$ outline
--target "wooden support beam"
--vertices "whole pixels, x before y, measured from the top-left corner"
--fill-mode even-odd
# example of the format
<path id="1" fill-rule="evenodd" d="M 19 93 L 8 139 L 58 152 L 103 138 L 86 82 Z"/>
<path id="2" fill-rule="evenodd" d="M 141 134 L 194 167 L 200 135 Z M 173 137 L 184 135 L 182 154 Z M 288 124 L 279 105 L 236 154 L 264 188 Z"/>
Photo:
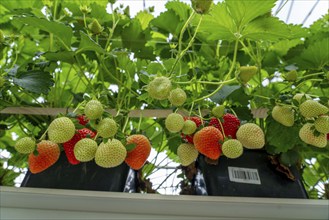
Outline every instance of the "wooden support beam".
<path id="1" fill-rule="evenodd" d="M 73 111 L 73 109 L 65 108 L 52 108 L 32 107 L 8 107 L 0 111 L 0 114 L 8 114 L 12 115 L 16 114 L 27 115 L 44 115 L 55 116 L 59 114 L 65 114 Z M 173 112 L 173 110 L 171 109 L 145 109 L 143 110 L 137 109 L 135 110 L 131 110 L 128 115 L 130 117 L 134 118 L 145 117 L 166 118 L 169 114 Z M 117 111 L 114 109 L 106 109 L 106 111 L 112 115 L 116 115 Z M 184 110 L 178 110 L 178 113 L 183 115 L 184 116 L 188 116 L 188 111 Z M 205 115 L 209 113 L 209 110 L 203 110 L 201 114 Z"/>

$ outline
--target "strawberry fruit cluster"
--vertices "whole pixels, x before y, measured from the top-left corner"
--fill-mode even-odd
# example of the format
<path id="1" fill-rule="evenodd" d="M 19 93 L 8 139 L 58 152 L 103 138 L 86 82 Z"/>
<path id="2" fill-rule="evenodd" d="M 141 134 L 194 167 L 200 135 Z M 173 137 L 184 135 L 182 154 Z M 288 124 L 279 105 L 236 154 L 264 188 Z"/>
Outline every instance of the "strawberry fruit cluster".
<path id="1" fill-rule="evenodd" d="M 200 153 L 208 158 L 212 160 L 217 160 L 222 155 L 232 159 L 240 157 L 243 152 L 243 147 L 251 149 L 257 149 L 262 148 L 265 144 L 265 136 L 263 130 L 257 125 L 252 123 L 240 124 L 240 120 L 234 115 L 229 113 L 224 113 L 225 109 L 222 107 L 215 107 L 212 112 L 213 116 L 211 118 L 206 120 L 196 116 L 190 117 L 184 117 L 177 113 L 173 113 L 169 114 L 165 121 L 165 125 L 168 131 L 172 133 L 181 132 L 181 135 L 183 143 L 177 147 L 177 154 L 180 160 L 180 162 L 183 166 L 187 166 L 194 162 Z"/>
<path id="2" fill-rule="evenodd" d="M 29 154 L 28 158 L 29 170 L 34 174 L 42 172 L 54 164 L 59 158 L 62 146 L 65 152 L 68 162 L 73 165 L 94 160 L 97 165 L 106 168 L 116 167 L 125 162 L 133 169 L 137 170 L 141 169 L 149 156 L 151 151 L 151 144 L 146 136 L 139 134 L 129 135 L 123 142 L 115 138 L 118 131 L 118 127 L 116 122 L 113 118 L 105 116 L 103 105 L 97 100 L 90 100 L 84 105 L 83 114 L 72 117 L 72 113 L 70 116 L 62 116 L 58 117 L 51 122 L 47 130 L 38 142 L 32 137 L 24 137 L 17 141 L 14 148 L 20 153 Z"/>
<path id="3" fill-rule="evenodd" d="M 272 110 L 272 116 L 274 120 L 283 125 L 289 127 L 296 125 L 298 126 L 301 125 L 299 132 L 299 138 L 306 144 L 320 148 L 323 148 L 327 146 L 327 138 L 329 131 L 329 108 L 323 104 L 318 101 L 312 99 L 309 94 L 303 94 L 299 93 L 293 96 L 292 102 L 282 105 L 276 105 Z"/>

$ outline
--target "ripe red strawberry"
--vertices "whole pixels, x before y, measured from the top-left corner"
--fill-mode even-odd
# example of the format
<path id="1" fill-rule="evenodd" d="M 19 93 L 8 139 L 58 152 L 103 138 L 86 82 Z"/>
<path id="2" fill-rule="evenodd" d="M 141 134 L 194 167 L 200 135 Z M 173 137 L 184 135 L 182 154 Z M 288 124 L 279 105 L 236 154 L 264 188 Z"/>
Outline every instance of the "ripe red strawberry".
<path id="1" fill-rule="evenodd" d="M 63 143 L 63 147 L 67 158 L 70 164 L 76 165 L 77 164 L 81 162 L 77 160 L 74 154 L 74 148 L 76 143 L 82 139 L 88 137 L 93 138 L 95 137 L 95 133 L 92 131 L 86 128 L 82 128 L 84 129 L 79 129 L 75 134 L 72 139 L 67 142 Z"/>
<path id="2" fill-rule="evenodd" d="M 125 161 L 131 168 L 135 170 L 139 170 L 143 166 L 150 154 L 151 150 L 151 145 L 148 139 L 144 135 L 134 134 L 136 135 L 132 135 L 127 138 L 127 145 L 132 144 L 136 144 L 136 145 L 133 150 L 127 151 L 127 155 L 125 159 Z"/>
<path id="3" fill-rule="evenodd" d="M 194 116 L 192 117 L 184 117 L 184 121 L 189 120 L 194 121 L 197 127 L 197 128 L 201 126 L 202 124 L 202 120 L 198 117 Z M 193 138 L 194 134 L 188 135 L 184 135 L 186 134 L 181 133 L 181 136 L 184 141 L 189 143 L 193 144 Z"/>
<path id="4" fill-rule="evenodd" d="M 34 155 L 34 153 L 30 153 L 28 160 L 30 172 L 34 174 L 39 173 L 43 171 L 53 165 L 59 158 L 60 154 L 60 150 L 59 145 L 51 141 L 45 140 L 44 140 L 37 144 L 37 147 L 38 155 Z"/>
<path id="5" fill-rule="evenodd" d="M 222 134 L 219 130 L 212 126 L 207 126 L 196 132 L 193 138 L 194 144 L 196 148 L 200 153 L 213 160 L 214 160 L 218 159 L 221 154 L 221 144 L 223 140 L 224 139 Z"/>
<path id="6" fill-rule="evenodd" d="M 79 124 L 83 125 L 84 127 L 89 121 L 85 115 L 79 115 L 78 114 L 77 119 L 79 122 Z"/>
<path id="7" fill-rule="evenodd" d="M 231 137 L 232 139 L 236 139 L 236 133 L 240 125 L 240 121 L 236 116 L 232 114 L 226 113 L 222 118 L 222 124 L 224 131 L 224 133 L 217 118 L 211 118 L 209 124 L 209 126 L 213 126 L 217 128 L 227 137 Z"/>

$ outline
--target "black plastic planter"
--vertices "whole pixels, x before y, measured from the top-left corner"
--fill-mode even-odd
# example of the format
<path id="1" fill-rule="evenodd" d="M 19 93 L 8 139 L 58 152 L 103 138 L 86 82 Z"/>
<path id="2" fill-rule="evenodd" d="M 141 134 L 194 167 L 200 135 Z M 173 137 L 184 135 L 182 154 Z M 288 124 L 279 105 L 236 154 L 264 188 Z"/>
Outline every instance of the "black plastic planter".
<path id="1" fill-rule="evenodd" d="M 103 168 L 96 165 L 94 161 L 72 165 L 68 162 L 64 152 L 62 152 L 58 161 L 52 166 L 46 170 L 37 174 L 32 174 L 29 170 L 27 173 L 20 187 L 54 188 L 59 189 L 91 190 L 96 191 L 128 192 L 134 192 L 135 190 L 136 173 L 132 170 L 124 163 L 119 166 L 112 168 Z"/>
<path id="2" fill-rule="evenodd" d="M 200 156 L 198 159 L 198 172 L 195 183 L 196 187 L 196 191 L 198 195 L 225 196 L 252 197 L 286 198 L 308 198 L 297 168 L 291 166 L 290 170 L 295 177 L 295 181 L 289 179 L 283 174 L 275 170 L 268 157 L 265 151 L 255 150 L 246 150 L 240 158 L 234 159 L 229 159 L 225 157 L 221 157 L 217 165 L 206 164 L 204 156 Z"/>

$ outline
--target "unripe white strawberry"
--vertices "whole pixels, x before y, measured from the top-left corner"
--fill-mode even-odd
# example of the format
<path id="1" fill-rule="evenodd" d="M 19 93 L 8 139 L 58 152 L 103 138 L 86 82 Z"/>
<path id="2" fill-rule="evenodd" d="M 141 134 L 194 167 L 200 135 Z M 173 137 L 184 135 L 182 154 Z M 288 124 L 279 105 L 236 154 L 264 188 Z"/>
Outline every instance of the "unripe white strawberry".
<path id="1" fill-rule="evenodd" d="M 325 106 L 314 100 L 306 100 L 306 101 L 302 103 L 299 107 L 300 112 L 303 117 L 308 118 L 316 117 L 317 116 L 328 113 L 329 109 L 329 108 Z"/>
<path id="2" fill-rule="evenodd" d="M 285 78 L 287 81 L 293 82 L 297 80 L 298 76 L 297 71 L 295 70 L 291 70 L 293 71 L 288 71 L 290 72 L 286 73 Z"/>
<path id="3" fill-rule="evenodd" d="M 246 123 L 239 127 L 239 128 L 236 134 L 237 139 L 240 141 L 243 146 L 249 149 L 258 149 L 262 148 L 265 144 L 265 136 L 263 130 L 257 125 L 253 123 Z"/>
<path id="4" fill-rule="evenodd" d="M 317 147 L 322 148 L 326 147 L 327 143 L 327 140 L 326 135 L 321 133 L 317 136 L 314 133 L 313 124 L 309 123 L 305 123 L 301 129 L 300 128 L 299 135 L 300 139 L 306 143 L 307 144 Z"/>
<path id="5" fill-rule="evenodd" d="M 91 100 L 85 105 L 84 112 L 84 113 L 88 119 L 97 119 L 101 117 L 104 111 L 103 105 L 97 100 Z"/>
<path id="6" fill-rule="evenodd" d="M 184 119 L 180 114 L 176 113 L 172 113 L 168 115 L 165 121 L 165 125 L 168 130 L 173 133 L 175 133 L 181 131 L 184 125 Z"/>
<path id="7" fill-rule="evenodd" d="M 111 139 L 113 140 L 110 140 L 106 143 L 102 142 L 97 149 L 95 156 L 95 160 L 96 164 L 104 168 L 109 168 L 118 166 L 122 163 L 123 163 L 126 157 L 127 153 L 126 149 L 120 141 L 116 139 Z"/>
<path id="8" fill-rule="evenodd" d="M 241 156 L 243 152 L 243 147 L 240 141 L 236 139 L 232 139 L 225 141 L 222 146 L 222 154 L 231 159 L 233 159 L 237 158 Z"/>
<path id="9" fill-rule="evenodd" d="M 61 117 L 54 119 L 51 123 L 48 128 L 48 136 L 49 140 L 55 143 L 64 143 L 70 140 L 74 135 L 76 130 L 75 127 L 74 123 L 67 117 Z"/>
<path id="10" fill-rule="evenodd" d="M 318 132 L 326 134 L 329 133 L 329 116 L 327 115 L 321 115 L 323 116 L 319 116 L 315 121 L 314 124 L 315 128 Z"/>
<path id="11" fill-rule="evenodd" d="M 303 99 L 303 101 L 309 100 L 313 99 L 307 94 L 302 93 L 298 93 L 294 95 L 293 99 L 297 101 L 300 105 Z"/>
<path id="12" fill-rule="evenodd" d="M 241 66 L 239 72 L 240 70 L 238 77 L 242 83 L 246 83 L 251 80 L 253 76 L 257 73 L 258 69 L 256 66 Z"/>
<path id="13" fill-rule="evenodd" d="M 198 151 L 193 144 L 185 143 L 184 143 L 180 145 L 177 150 L 177 155 L 179 158 L 180 162 L 183 166 L 187 166 L 191 164 L 191 163 L 195 161 L 198 155 Z"/>
<path id="14" fill-rule="evenodd" d="M 31 153 L 35 150 L 36 146 L 36 143 L 34 139 L 30 137 L 24 137 L 22 138 L 16 142 L 15 146 L 14 146 L 17 151 L 18 152 L 23 154 L 27 154 Z"/>
<path id="15" fill-rule="evenodd" d="M 170 79 L 166 77 L 162 76 L 161 77 L 157 77 L 150 82 L 147 87 L 147 90 L 150 96 L 151 97 L 158 100 L 162 100 L 167 99 L 169 95 L 172 88 L 172 85 Z"/>
<path id="16" fill-rule="evenodd" d="M 94 159 L 98 145 L 97 142 L 92 139 L 88 138 L 83 138 L 75 144 L 74 150 L 74 154 L 77 160 L 83 162 L 87 162 L 92 160 L 93 159 Z"/>
<path id="17" fill-rule="evenodd" d="M 173 106 L 182 106 L 185 102 L 187 97 L 185 91 L 180 88 L 178 88 L 171 90 L 168 98 L 168 99 Z"/>
<path id="18" fill-rule="evenodd" d="M 197 13 L 202 14 L 206 14 L 208 13 L 213 2 L 213 0 L 191 0 L 192 6 L 192 7 L 195 11 Z"/>
<path id="19" fill-rule="evenodd" d="M 285 126 L 290 127 L 294 125 L 294 109 L 293 111 L 292 107 L 286 106 L 280 106 L 278 105 L 274 107 L 272 111 L 272 115 L 273 119 L 280 123 L 281 124 Z"/>
<path id="20" fill-rule="evenodd" d="M 107 138 L 113 137 L 117 132 L 118 128 L 116 123 L 113 119 L 109 118 L 105 118 L 101 120 L 97 126 L 97 132 L 100 137 Z"/>
<path id="21" fill-rule="evenodd" d="M 196 131 L 197 127 L 196 123 L 194 121 L 190 120 L 186 120 L 184 123 L 184 125 L 182 129 L 182 133 L 188 135 L 192 134 Z"/>
<path id="22" fill-rule="evenodd" d="M 224 115 L 225 111 L 225 106 L 223 105 L 219 105 L 221 106 L 216 106 L 212 109 L 212 113 L 216 118 L 220 118 Z"/>

